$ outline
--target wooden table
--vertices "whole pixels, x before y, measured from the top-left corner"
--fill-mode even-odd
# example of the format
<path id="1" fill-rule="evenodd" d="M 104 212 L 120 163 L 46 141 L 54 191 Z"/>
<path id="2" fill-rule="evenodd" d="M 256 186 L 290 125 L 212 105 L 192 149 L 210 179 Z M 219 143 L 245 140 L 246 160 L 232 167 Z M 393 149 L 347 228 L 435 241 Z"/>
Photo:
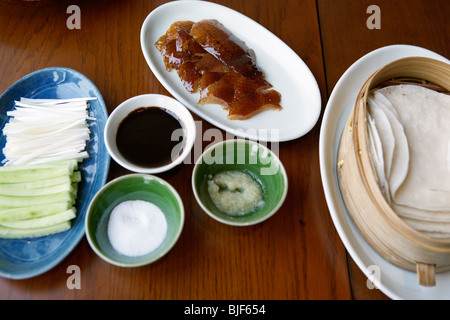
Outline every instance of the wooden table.
<path id="1" fill-rule="evenodd" d="M 175 170 L 159 175 L 177 189 L 183 199 L 186 211 L 185 225 L 178 243 L 163 259 L 149 266 L 131 269 L 115 267 L 97 257 L 84 238 L 64 260 L 51 270 L 34 278 L 23 280 L 0 279 L 0 299 L 262 299 L 266 300 L 339 299 L 389 299 L 381 291 L 366 287 L 366 278 L 348 255 L 335 229 L 326 204 L 320 176 L 319 157 L 319 138 L 321 123 L 320 118 L 318 124 L 304 137 L 280 144 L 279 155 L 287 170 L 290 186 L 286 202 L 275 216 L 260 225 L 240 228 L 223 225 L 208 217 L 195 201 L 190 182 L 193 165 L 185 164 Z M 65 2 L 40 6 L 0 2 L 0 92 L 4 91 L 18 79 L 33 71 L 52 66 L 72 67 L 90 78 L 100 90 L 110 113 L 121 102 L 133 96 L 146 93 L 168 93 L 151 72 L 140 49 L 139 32 L 145 18 L 154 8 L 168 1 L 150 0 L 98 0 Z M 337 81 L 352 63 L 370 51 L 389 44 L 410 44 L 427 48 L 450 58 L 448 15 L 450 11 L 450 2 L 446 0 L 231 0 L 214 0 L 253 19 L 277 35 L 303 59 L 316 78 L 322 94 L 322 112 Z M 65 25 L 70 15 L 65 11 L 71 3 L 78 5 L 81 11 L 81 29 L 70 29 Z M 72 265 L 79 266 L 81 273 L 81 289 L 69 289 L 66 284 L 68 276 L 67 268 Z M 371 15 L 366 9 L 374 3 L 380 8 L 381 29 L 368 29 L 366 22 Z M 109 179 L 129 173 L 111 160 Z M 203 131 L 214 126 L 203 121 Z"/>

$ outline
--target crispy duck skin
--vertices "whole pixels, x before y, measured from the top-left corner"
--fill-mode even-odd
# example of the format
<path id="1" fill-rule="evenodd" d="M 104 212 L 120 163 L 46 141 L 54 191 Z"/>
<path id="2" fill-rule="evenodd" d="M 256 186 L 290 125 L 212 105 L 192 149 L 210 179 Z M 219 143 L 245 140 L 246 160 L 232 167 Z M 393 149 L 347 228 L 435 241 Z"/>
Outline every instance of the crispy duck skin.
<path id="1" fill-rule="evenodd" d="M 281 95 L 271 88 L 271 84 L 266 81 L 262 72 L 255 64 L 253 51 L 221 25 L 217 20 L 203 20 L 196 23 L 189 21 L 180 21 L 173 23 L 164 35 L 159 38 L 155 45 L 163 56 L 166 69 L 170 71 L 176 69 L 184 87 L 191 93 L 200 92 L 199 104 L 218 104 L 228 111 L 228 119 L 233 120 L 245 120 L 264 110 L 271 109 L 280 110 Z"/>
<path id="2" fill-rule="evenodd" d="M 256 79 L 263 76 L 261 70 L 256 66 L 254 52 L 246 46 L 246 44 L 235 36 L 220 23 L 216 20 L 201 20 L 201 21 L 194 23 L 190 32 L 193 38 L 209 53 L 217 59 L 234 70 L 244 77 L 254 79 Z"/>
<path id="3" fill-rule="evenodd" d="M 281 110 L 280 101 L 281 101 L 281 97 L 280 93 L 272 89 L 267 90 L 262 90 L 248 94 L 235 97 L 232 104 L 228 114 L 227 118 L 231 120 L 244 120 L 248 119 L 261 112 L 265 110 Z M 255 106 L 259 106 L 256 109 Z"/>

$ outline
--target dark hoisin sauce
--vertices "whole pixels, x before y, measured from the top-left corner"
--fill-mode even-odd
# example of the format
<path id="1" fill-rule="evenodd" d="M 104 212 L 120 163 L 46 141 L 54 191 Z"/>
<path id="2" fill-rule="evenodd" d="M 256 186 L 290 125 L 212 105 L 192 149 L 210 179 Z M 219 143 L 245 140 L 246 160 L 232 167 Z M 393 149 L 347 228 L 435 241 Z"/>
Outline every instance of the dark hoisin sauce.
<path id="1" fill-rule="evenodd" d="M 142 107 L 132 112 L 120 123 L 116 138 L 116 143 L 119 151 L 124 158 L 131 163 L 141 167 L 154 168 L 163 166 L 175 160 L 182 152 L 184 143 L 185 129 L 181 121 L 172 113 L 164 108 L 156 107 Z"/>

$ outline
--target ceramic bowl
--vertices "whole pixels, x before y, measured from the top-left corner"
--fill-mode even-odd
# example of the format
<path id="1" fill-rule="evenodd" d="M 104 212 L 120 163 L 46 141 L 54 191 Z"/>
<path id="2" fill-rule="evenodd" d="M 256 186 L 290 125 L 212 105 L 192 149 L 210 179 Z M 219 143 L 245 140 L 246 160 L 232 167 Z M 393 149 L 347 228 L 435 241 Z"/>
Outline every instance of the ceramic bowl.
<path id="1" fill-rule="evenodd" d="M 196 134 L 196 128 L 194 120 L 191 114 L 186 107 L 176 100 L 168 96 L 157 94 L 145 94 L 130 98 L 117 106 L 109 116 L 105 126 L 104 137 L 106 147 L 113 160 L 123 167 L 131 171 L 138 173 L 143 173 L 154 174 L 167 171 L 182 163 L 190 152 L 194 143 Z M 127 160 L 119 151 L 116 142 L 116 138 L 118 129 L 123 120 L 134 111 L 144 107 L 157 107 L 162 108 L 168 111 L 180 121 L 184 129 L 184 143 L 182 151 L 178 156 L 165 164 L 155 167 L 147 167 L 135 164 Z M 150 136 L 149 139 L 158 139 L 156 132 L 154 136 Z M 172 139 L 178 139 L 177 136 Z"/>
<path id="2" fill-rule="evenodd" d="M 233 139 L 218 143 L 207 149 L 197 161 L 194 167 L 192 178 L 192 185 L 195 198 L 203 210 L 210 216 L 218 221 L 229 225 L 240 226 L 244 226 L 253 225 L 262 222 L 274 215 L 282 205 L 286 197 L 288 189 L 288 181 L 285 169 L 277 155 L 266 147 L 256 142 L 240 139 Z M 208 191 L 208 180 L 216 174 L 228 170 L 236 170 L 250 174 L 261 186 L 264 194 L 264 204 L 258 207 L 254 210 L 244 215 L 238 216 L 228 215 L 217 208 L 212 201 Z"/>
<path id="3" fill-rule="evenodd" d="M 86 236 L 89 243 L 94 252 L 102 259 L 114 265 L 124 267 L 136 267 L 146 265 L 154 262 L 167 254 L 177 241 L 182 231 L 184 223 L 184 207 L 181 198 L 173 187 L 165 181 L 160 178 L 151 175 L 143 174 L 128 174 L 115 179 L 106 184 L 94 197 L 89 206 L 86 216 L 85 224 Z M 161 244 L 151 252 L 144 255 L 136 256 L 125 255 L 118 252 L 112 245 L 108 235 L 108 225 L 112 210 L 121 203 L 128 200 L 142 200 L 150 202 L 159 207 L 164 214 L 167 224 L 167 232 L 165 237 Z"/>

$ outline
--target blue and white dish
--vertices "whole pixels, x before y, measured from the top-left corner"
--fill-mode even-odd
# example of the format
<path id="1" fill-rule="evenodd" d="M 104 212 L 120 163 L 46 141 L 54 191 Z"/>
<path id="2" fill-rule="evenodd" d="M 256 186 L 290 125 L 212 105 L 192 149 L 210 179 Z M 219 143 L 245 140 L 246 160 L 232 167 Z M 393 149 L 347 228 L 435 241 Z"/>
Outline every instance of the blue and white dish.
<path id="1" fill-rule="evenodd" d="M 77 217 L 73 220 L 71 229 L 61 233 L 43 237 L 24 239 L 0 239 L 0 276 L 5 278 L 18 279 L 30 278 L 41 274 L 51 269 L 61 262 L 77 245 L 86 232 L 84 222 L 87 209 L 91 200 L 96 193 L 105 183 L 107 179 L 110 161 L 103 139 L 103 133 L 107 118 L 107 110 L 102 96 L 96 86 L 84 75 L 74 70 L 61 67 L 52 67 L 39 70 L 29 74 L 17 81 L 0 96 L 0 128 L 3 128 L 7 121 L 6 112 L 13 109 L 15 100 L 19 100 L 22 97 L 30 98 L 53 99 L 88 97 L 96 97 L 90 103 L 89 114 L 97 119 L 91 123 L 91 137 L 86 147 L 90 157 L 82 162 L 79 167 L 83 178 L 79 185 L 78 197 L 76 205 L 77 211 Z M 0 135 L 0 148 L 4 147 L 6 142 L 5 135 Z M 0 161 L 4 159 L 4 155 L 0 152 Z"/>

